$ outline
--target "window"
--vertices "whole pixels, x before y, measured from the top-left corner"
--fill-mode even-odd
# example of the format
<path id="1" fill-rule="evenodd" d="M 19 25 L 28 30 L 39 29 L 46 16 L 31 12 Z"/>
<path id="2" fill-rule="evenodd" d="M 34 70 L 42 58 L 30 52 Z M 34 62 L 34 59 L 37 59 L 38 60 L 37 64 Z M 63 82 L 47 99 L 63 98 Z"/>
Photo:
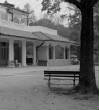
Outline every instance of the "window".
<path id="1" fill-rule="evenodd" d="M 19 25 L 20 21 L 17 17 L 14 17 L 13 20 L 14 23 L 18 23 Z"/>
<path id="2" fill-rule="evenodd" d="M 8 15 L 6 11 L 6 8 L 1 6 L 0 7 L 0 18 L 3 20 L 8 20 Z"/>
<path id="3" fill-rule="evenodd" d="M 26 26 L 27 22 L 27 16 L 22 15 L 20 19 L 20 24 L 25 24 Z"/>
<path id="4" fill-rule="evenodd" d="M 8 21 L 12 21 L 13 19 L 13 14 L 12 13 L 8 13 Z"/>
<path id="5" fill-rule="evenodd" d="M 1 13 L 1 18 L 2 20 L 6 20 L 7 21 L 8 20 L 8 16 L 7 13 Z"/>

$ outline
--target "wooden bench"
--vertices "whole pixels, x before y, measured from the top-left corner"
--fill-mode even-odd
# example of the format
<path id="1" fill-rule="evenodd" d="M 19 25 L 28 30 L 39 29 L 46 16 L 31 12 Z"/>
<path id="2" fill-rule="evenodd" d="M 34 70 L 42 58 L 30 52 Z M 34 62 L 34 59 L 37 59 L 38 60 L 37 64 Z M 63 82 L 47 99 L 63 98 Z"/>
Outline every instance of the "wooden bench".
<path id="1" fill-rule="evenodd" d="M 45 70 L 44 73 L 44 78 L 48 77 L 48 85 L 50 88 L 50 84 L 51 78 L 55 77 L 53 78 L 57 79 L 62 77 L 66 79 L 64 80 L 73 80 L 73 86 L 75 86 L 75 81 L 78 80 L 79 80 L 79 73 L 81 72 L 77 71 L 55 71 L 51 70 L 53 71 L 49 70 Z M 67 79 L 68 78 L 70 79 Z"/>

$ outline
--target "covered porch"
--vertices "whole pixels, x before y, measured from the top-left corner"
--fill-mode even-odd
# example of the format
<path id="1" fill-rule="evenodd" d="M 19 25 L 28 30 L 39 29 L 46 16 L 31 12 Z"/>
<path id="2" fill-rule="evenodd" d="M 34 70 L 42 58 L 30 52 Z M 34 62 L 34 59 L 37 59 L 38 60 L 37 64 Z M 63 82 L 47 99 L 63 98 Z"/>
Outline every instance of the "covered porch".
<path id="1" fill-rule="evenodd" d="M 20 66 L 27 66 L 29 65 L 38 66 L 36 65 L 41 66 L 54 66 L 63 65 L 61 66 L 68 64 L 70 60 L 70 45 L 66 44 L 68 45 L 61 43 L 59 43 L 51 41 L 47 41 L 42 44 L 42 41 L 36 41 L 24 39 L 19 39 L 21 38 L 15 39 L 9 38 L 5 36 L 5 38 L 4 39 L 4 35 L 3 38 L 0 38 L 0 66 L 7 66 L 11 67 Z M 39 49 L 38 47 L 39 45 Z M 41 44 L 43 45 L 40 45 Z"/>
<path id="2" fill-rule="evenodd" d="M 71 41 L 66 38 L 62 38 L 64 37 L 58 35 L 56 30 L 54 30 L 44 27 L 37 26 L 31 27 L 25 27 L 25 29 L 23 30 L 18 27 L 20 26 L 14 26 L 14 28 L 10 27 L 9 26 L 8 24 L 4 25 L 1 22 L 0 31 L 0 66 L 18 67 L 21 66 L 31 66 L 29 65 L 38 66 L 64 66 L 68 64 L 70 64 L 70 46 L 73 44 L 75 44 L 75 42 Z M 37 30 L 32 30 L 35 29 Z M 37 28 L 34 28 L 35 27 Z"/>

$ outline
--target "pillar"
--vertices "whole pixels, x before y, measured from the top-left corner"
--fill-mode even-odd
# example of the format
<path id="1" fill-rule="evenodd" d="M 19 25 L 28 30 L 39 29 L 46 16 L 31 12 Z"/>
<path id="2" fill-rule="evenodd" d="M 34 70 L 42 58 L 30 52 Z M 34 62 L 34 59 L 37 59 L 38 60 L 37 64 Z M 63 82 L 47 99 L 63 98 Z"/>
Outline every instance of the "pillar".
<path id="1" fill-rule="evenodd" d="M 70 61 L 71 57 L 70 59 L 71 53 L 71 48 L 70 50 L 71 46 L 70 44 L 68 47 L 68 58 Z"/>
<path id="2" fill-rule="evenodd" d="M 26 66 L 26 40 L 23 40 L 22 43 L 22 66 Z"/>
<path id="3" fill-rule="evenodd" d="M 9 65 L 8 63 L 9 67 L 13 67 L 14 65 L 14 41 L 15 40 L 11 39 L 9 41 Z"/>
<path id="4" fill-rule="evenodd" d="M 48 66 L 49 58 L 49 45 L 47 45 L 47 64 Z"/>
<path id="5" fill-rule="evenodd" d="M 53 60 L 57 59 L 56 58 L 55 53 L 55 44 L 53 47 Z"/>
<path id="6" fill-rule="evenodd" d="M 33 48 L 33 62 L 35 66 L 36 64 L 36 45 L 34 43 Z"/>
<path id="7" fill-rule="evenodd" d="M 66 59 L 66 54 L 65 56 L 66 52 L 65 54 L 65 48 L 67 47 L 64 47 L 64 59 Z"/>

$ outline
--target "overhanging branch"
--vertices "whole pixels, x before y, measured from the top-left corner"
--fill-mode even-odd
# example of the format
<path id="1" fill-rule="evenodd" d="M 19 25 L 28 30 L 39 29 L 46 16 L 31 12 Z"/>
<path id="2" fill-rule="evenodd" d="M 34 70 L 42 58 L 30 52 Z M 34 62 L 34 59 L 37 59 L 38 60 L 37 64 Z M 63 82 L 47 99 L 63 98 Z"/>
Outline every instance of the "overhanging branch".
<path id="1" fill-rule="evenodd" d="M 80 9 L 81 9 L 81 5 L 80 2 L 79 2 L 76 0 L 65 0 L 63 1 L 71 3 L 75 5 Z"/>

